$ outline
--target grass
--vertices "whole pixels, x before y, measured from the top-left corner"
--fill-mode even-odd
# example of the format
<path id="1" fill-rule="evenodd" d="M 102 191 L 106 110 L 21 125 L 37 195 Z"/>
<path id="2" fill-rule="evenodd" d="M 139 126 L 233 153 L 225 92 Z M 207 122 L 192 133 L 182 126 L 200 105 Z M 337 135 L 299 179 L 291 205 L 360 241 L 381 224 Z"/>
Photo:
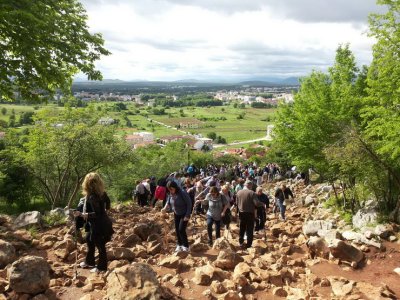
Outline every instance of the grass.
<path id="1" fill-rule="evenodd" d="M 44 200 L 40 199 L 32 199 L 30 203 L 25 203 L 21 205 L 17 205 L 17 203 L 13 202 L 14 203 L 9 203 L 2 198 L 0 198 L 0 214 L 15 215 L 17 215 L 24 212 L 31 211 L 39 211 L 42 213 L 51 209 L 49 203 Z"/>
<path id="2" fill-rule="evenodd" d="M 65 215 L 57 214 L 48 214 L 43 216 L 43 222 L 47 225 L 51 226 L 62 225 L 66 224 L 67 220 L 67 219 Z"/>
<path id="3" fill-rule="evenodd" d="M 101 107 L 103 114 L 119 121 L 119 127 L 117 134 L 121 136 L 137 132 L 144 131 L 152 132 L 156 137 L 160 137 L 174 135 L 182 135 L 183 133 L 176 130 L 176 126 L 180 121 L 199 120 L 203 122 L 201 128 L 195 129 L 183 129 L 181 130 L 195 134 L 200 134 L 206 137 L 208 133 L 213 132 L 222 137 L 229 143 L 237 141 L 243 141 L 265 137 L 267 125 L 273 122 L 276 109 L 258 109 L 247 107 L 242 109 L 231 106 L 209 107 L 174 107 L 165 109 L 165 115 L 156 115 L 152 114 L 152 109 L 146 106 L 138 107 L 133 103 L 126 103 L 127 110 L 123 111 L 114 111 L 115 102 L 102 102 L 94 104 L 98 107 Z M 26 111 L 37 111 L 44 108 L 64 109 L 53 104 L 33 105 L 0 104 L 0 111 L 4 106 L 7 110 L 6 115 L 0 114 L 0 120 L 8 121 L 13 109 L 16 115 L 17 122 L 20 114 Z M 171 128 L 149 121 L 147 117 L 166 124 Z M 130 121 L 132 127 L 128 127 L 126 118 Z"/>
<path id="4" fill-rule="evenodd" d="M 271 121 L 275 112 L 275 109 L 258 109 L 250 108 L 240 109 L 229 106 L 222 107 L 200 107 L 171 108 L 166 110 L 167 115 L 157 116 L 159 115 L 149 115 L 154 119 L 169 125 L 174 126 L 178 125 L 181 120 L 186 120 L 192 118 L 199 119 L 206 118 L 210 119 L 202 122 L 204 122 L 201 128 L 195 129 L 183 129 L 195 134 L 201 134 L 204 136 L 211 132 L 215 132 L 219 135 L 226 139 L 228 143 L 236 141 L 241 141 L 255 139 L 263 137 L 266 135 L 266 129 L 268 124 L 271 124 Z M 238 115 L 245 113 L 243 119 L 238 119 Z M 225 120 L 216 120 L 221 117 L 227 118 Z M 181 109 L 183 113 L 180 112 Z"/>

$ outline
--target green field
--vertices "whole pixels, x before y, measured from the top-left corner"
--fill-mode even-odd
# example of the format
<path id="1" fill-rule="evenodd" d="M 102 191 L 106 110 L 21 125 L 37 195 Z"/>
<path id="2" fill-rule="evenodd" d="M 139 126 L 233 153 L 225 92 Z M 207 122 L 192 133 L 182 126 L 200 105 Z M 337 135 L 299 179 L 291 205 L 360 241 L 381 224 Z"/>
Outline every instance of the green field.
<path id="1" fill-rule="evenodd" d="M 202 134 L 205 138 L 209 132 L 214 132 L 225 139 L 229 143 L 236 141 L 242 141 L 260 138 L 265 136 L 267 125 L 272 123 L 274 117 L 275 109 L 256 109 L 248 107 L 242 109 L 231 106 L 207 107 L 199 107 L 167 108 L 164 115 L 154 115 L 152 109 L 146 106 L 138 107 L 133 103 L 126 103 L 127 109 L 120 111 L 114 110 L 115 102 L 104 102 L 94 104 L 101 109 L 101 114 L 118 120 L 118 134 L 122 136 L 140 131 L 146 131 L 153 132 L 156 137 L 160 137 L 174 135 L 182 135 L 183 133 L 176 130 L 176 126 L 182 121 L 201 120 L 200 128 L 193 129 L 185 128 L 181 128 L 180 130 L 194 134 Z M 49 108 L 57 110 L 64 109 L 53 104 L 43 105 L 28 105 L 0 104 L 0 110 L 6 107 L 6 114 L 0 113 L 0 119 L 8 122 L 13 110 L 16 116 L 17 121 L 20 114 L 27 111 L 38 111 L 44 108 Z M 169 128 L 152 121 L 153 120 L 160 122 L 170 126 Z M 237 118 L 241 114 L 243 118 Z M 126 121 L 129 120 L 130 124 Z"/>
<path id="2" fill-rule="evenodd" d="M 182 108 L 183 113 L 180 112 L 181 108 L 171 108 L 166 110 L 167 114 L 162 116 L 148 115 L 154 119 L 174 127 L 179 124 L 180 121 L 187 121 L 191 119 L 200 119 L 203 117 L 212 119 L 204 121 L 200 128 L 194 129 L 183 129 L 195 134 L 201 133 L 204 137 L 210 132 L 214 132 L 226 139 L 228 143 L 236 141 L 250 140 L 253 139 L 260 138 L 266 135 L 266 129 L 268 124 L 271 124 L 276 109 L 259 109 L 249 108 L 241 109 L 230 106 L 225 106 L 223 107 L 212 107 L 208 108 L 190 107 Z M 245 113 L 243 119 L 238 119 L 239 114 Z M 227 120 L 216 120 L 220 117 L 225 117 Z"/>

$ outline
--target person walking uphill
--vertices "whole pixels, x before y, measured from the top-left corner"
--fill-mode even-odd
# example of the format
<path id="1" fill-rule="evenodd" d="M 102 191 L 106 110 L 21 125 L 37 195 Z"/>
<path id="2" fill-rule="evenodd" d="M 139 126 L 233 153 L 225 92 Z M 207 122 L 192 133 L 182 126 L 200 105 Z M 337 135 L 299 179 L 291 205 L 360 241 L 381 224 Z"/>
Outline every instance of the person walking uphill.
<path id="1" fill-rule="evenodd" d="M 81 198 L 77 209 L 74 213 L 75 217 L 82 218 L 85 223 L 86 239 L 88 249 L 85 261 L 80 263 L 81 268 L 93 268 L 91 272 L 107 271 L 107 264 L 106 243 L 111 239 L 112 229 L 108 228 L 110 221 L 106 212 L 110 207 L 110 200 L 105 191 L 104 190 L 104 184 L 100 176 L 96 173 L 90 173 L 86 175 L 82 184 L 82 192 L 85 197 Z M 95 249 L 96 247 L 99 253 L 97 266 L 95 268 Z"/>
<path id="2" fill-rule="evenodd" d="M 181 251 L 189 251 L 189 245 L 186 230 L 191 213 L 192 209 L 192 204 L 189 195 L 184 191 L 179 188 L 178 184 L 174 181 L 169 181 L 167 184 L 167 188 L 169 192 L 166 205 L 162 210 L 162 212 L 166 212 L 170 208 L 174 213 L 175 227 L 177 238 L 177 246 L 175 250 L 176 252 Z"/>
<path id="3" fill-rule="evenodd" d="M 220 194 L 217 187 L 214 186 L 210 188 L 210 192 L 207 195 L 204 201 L 208 201 L 207 220 L 207 226 L 208 238 L 209 238 L 208 242 L 211 247 L 212 245 L 212 227 L 215 222 L 216 235 L 216 239 L 220 238 L 221 219 L 225 214 L 229 206 L 228 201 L 224 195 Z M 196 202 L 202 201 L 201 199 Z"/>
<path id="4" fill-rule="evenodd" d="M 281 218 L 284 222 L 286 219 L 285 215 L 287 202 L 289 199 L 289 195 L 293 200 L 294 198 L 292 191 L 284 184 L 282 184 L 281 187 L 278 187 L 275 192 L 275 196 L 277 203 L 278 203 L 281 215 Z"/>
<path id="5" fill-rule="evenodd" d="M 237 193 L 237 207 L 238 205 L 240 223 L 239 240 L 241 247 L 244 247 L 244 235 L 246 232 L 247 238 L 247 242 L 245 247 L 248 248 L 252 246 L 254 230 L 255 215 L 256 209 L 257 199 L 257 195 L 253 190 L 252 192 L 252 187 L 253 183 L 248 180 L 245 184 L 244 188 Z"/>

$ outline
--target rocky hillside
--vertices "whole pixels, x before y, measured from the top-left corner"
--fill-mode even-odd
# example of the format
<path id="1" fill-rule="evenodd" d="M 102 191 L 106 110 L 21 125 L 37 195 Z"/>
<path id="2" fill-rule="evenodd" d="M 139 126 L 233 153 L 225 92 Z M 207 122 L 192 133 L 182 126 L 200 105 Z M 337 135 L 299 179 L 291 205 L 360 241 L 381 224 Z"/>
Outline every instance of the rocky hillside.
<path id="1" fill-rule="evenodd" d="M 397 240 L 399 226 L 388 224 L 368 227 L 377 218 L 372 204 L 357 214 L 353 221 L 356 227 L 350 226 L 320 204 L 332 193 L 329 186 L 305 186 L 301 183 L 289 183 L 297 196 L 296 201 L 288 206 L 287 221 L 282 223 L 274 214 L 268 214 L 266 234 L 256 234 L 252 249 L 241 250 L 238 241 L 238 225 L 234 221 L 229 232 L 225 231 L 222 238 L 215 241 L 213 247 L 208 246 L 205 220 L 203 216 L 191 219 L 188 231 L 191 247 L 190 253 L 181 252 L 174 255 L 175 241 L 172 216 L 161 213 L 159 207 L 153 210 L 127 206 L 117 205 L 112 211 L 116 233 L 108 245 L 109 271 L 104 274 L 92 274 L 86 269 L 75 268 L 76 257 L 79 262 L 83 260 L 86 246 L 75 242 L 72 223 L 50 228 L 40 228 L 36 231 L 28 227 L 41 222 L 40 214 L 31 212 L 14 219 L 7 216 L 0 216 L 0 299 L 149 299 L 345 299 L 397 299 L 400 295 L 400 271 L 400 246 Z M 62 210 L 52 212 L 63 214 Z"/>

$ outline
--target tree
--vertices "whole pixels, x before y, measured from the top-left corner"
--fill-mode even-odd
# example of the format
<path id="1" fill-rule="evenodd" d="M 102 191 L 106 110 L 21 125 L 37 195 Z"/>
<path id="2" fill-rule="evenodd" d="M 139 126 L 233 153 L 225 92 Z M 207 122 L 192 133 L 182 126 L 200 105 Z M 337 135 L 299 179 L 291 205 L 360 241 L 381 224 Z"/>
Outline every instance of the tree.
<path id="1" fill-rule="evenodd" d="M 207 137 L 213 140 L 215 140 L 217 138 L 217 134 L 214 132 L 209 132 L 208 134 L 207 132 Z"/>
<path id="2" fill-rule="evenodd" d="M 111 126 L 103 126 L 98 124 L 99 117 L 95 113 L 95 109 L 75 109 L 67 108 L 58 115 L 48 109 L 38 113 L 34 127 L 30 130 L 28 138 L 22 149 L 15 149 L 15 155 L 21 157 L 30 172 L 37 181 L 42 193 L 52 207 L 71 205 L 75 198 L 85 175 L 90 172 L 98 171 L 108 166 L 115 166 L 126 163 L 130 149 L 125 142 L 115 137 L 115 128 Z"/>
<path id="3" fill-rule="evenodd" d="M 61 89 L 64 93 L 69 93 L 73 77 L 76 73 L 81 72 L 87 75 L 89 80 L 101 80 L 101 74 L 95 67 L 94 62 L 99 59 L 101 55 L 107 55 L 111 54 L 103 46 L 104 42 L 100 34 L 91 34 L 86 23 L 87 15 L 82 5 L 76 0 L 34 0 L 7 0 L 0 3 L 0 98 L 8 100 L 16 99 L 15 91 L 26 100 L 42 100 L 46 97 L 50 99 L 55 93 L 57 89 Z"/>
<path id="4" fill-rule="evenodd" d="M 23 112 L 20 116 L 19 124 L 22 125 L 32 124 L 33 123 L 33 119 L 34 113 L 33 111 L 25 111 L 27 112 Z"/>
<path id="5" fill-rule="evenodd" d="M 380 164 L 382 171 L 387 174 L 387 183 L 390 188 L 385 196 L 386 202 L 386 209 L 390 210 L 395 207 L 400 190 L 400 138 L 399 134 L 400 128 L 400 117 L 399 113 L 400 103 L 400 25 L 399 21 L 400 5 L 399 1 L 379 0 L 377 4 L 386 5 L 388 9 L 386 13 L 382 14 L 372 14 L 370 17 L 370 35 L 375 38 L 377 42 L 373 47 L 373 60 L 368 70 L 367 81 L 368 85 L 366 89 L 368 95 L 365 99 L 366 105 L 362 112 L 364 136 L 365 139 L 364 144 L 368 152 Z"/>

